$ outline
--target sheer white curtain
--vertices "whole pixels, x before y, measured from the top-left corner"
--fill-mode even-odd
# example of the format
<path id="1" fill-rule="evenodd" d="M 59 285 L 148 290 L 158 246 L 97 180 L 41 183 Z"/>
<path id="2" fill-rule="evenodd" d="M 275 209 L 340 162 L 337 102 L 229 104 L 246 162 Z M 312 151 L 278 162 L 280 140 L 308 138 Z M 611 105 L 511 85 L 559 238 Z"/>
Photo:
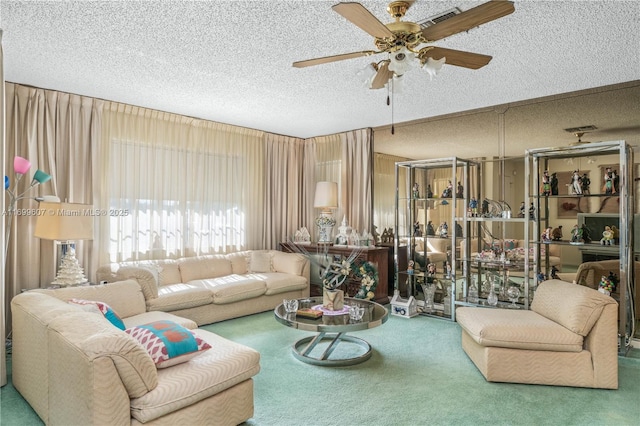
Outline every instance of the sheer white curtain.
<path id="1" fill-rule="evenodd" d="M 100 264 L 129 260 L 181 257 L 212 253 L 222 253 L 262 247 L 264 192 L 264 155 L 263 132 L 252 130 L 111 102 L 104 109 L 102 142 L 94 157 L 94 164 L 102 181 L 96 183 L 94 190 L 96 194 L 95 207 L 110 214 L 99 218 L 99 239 L 98 260 Z"/>

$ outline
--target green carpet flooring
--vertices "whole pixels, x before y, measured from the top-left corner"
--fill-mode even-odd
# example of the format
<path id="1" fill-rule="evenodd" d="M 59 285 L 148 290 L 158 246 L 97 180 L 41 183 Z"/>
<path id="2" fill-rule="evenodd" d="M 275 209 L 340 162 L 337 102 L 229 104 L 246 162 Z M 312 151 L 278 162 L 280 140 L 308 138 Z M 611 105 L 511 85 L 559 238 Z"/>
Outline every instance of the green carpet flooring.
<path id="1" fill-rule="evenodd" d="M 392 317 L 383 326 L 352 334 L 368 341 L 374 348 L 373 358 L 357 366 L 332 368 L 309 365 L 296 360 L 291 353 L 291 343 L 311 333 L 288 328 L 275 321 L 272 311 L 205 326 L 208 330 L 258 350 L 261 354 L 261 371 L 255 378 L 255 415 L 244 425 L 306 425 L 310 426 L 341 425 L 548 425 L 640 425 L 640 350 L 634 349 L 627 358 L 619 358 L 619 390 L 605 390 L 498 383 L 487 383 L 460 347 L 460 330 L 458 324 L 427 317 L 406 318 Z M 36 425 L 42 422 L 10 384 L 2 388 L 0 421 L 2 425 Z"/>

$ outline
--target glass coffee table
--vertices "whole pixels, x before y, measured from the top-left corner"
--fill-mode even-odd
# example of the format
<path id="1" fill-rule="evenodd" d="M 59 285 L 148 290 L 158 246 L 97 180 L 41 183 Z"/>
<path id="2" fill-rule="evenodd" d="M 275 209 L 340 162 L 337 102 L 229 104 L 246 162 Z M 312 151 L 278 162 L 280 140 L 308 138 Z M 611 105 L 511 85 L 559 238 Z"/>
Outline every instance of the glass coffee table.
<path id="1" fill-rule="evenodd" d="M 323 313 L 322 317 L 315 319 L 298 316 L 294 313 L 287 314 L 282 303 L 273 310 L 276 320 L 286 326 L 305 331 L 318 332 L 315 336 L 304 337 L 293 344 L 292 349 L 293 355 L 299 360 L 306 363 L 323 366 L 345 366 L 358 364 L 370 359 L 372 352 L 370 344 L 364 340 L 347 334 L 349 332 L 365 330 L 382 325 L 387 321 L 389 314 L 385 307 L 377 303 L 363 299 L 345 298 L 344 302 L 345 306 L 357 305 L 364 308 L 364 314 L 362 319 L 357 321 L 350 319 L 347 308 L 337 313 L 322 309 Z M 322 307 L 322 297 L 312 297 L 298 300 L 300 308 Z M 350 347 L 347 356 L 342 356 L 335 352 L 336 347 L 341 343 L 359 346 L 355 354 Z M 326 346 L 322 341 L 330 341 Z"/>

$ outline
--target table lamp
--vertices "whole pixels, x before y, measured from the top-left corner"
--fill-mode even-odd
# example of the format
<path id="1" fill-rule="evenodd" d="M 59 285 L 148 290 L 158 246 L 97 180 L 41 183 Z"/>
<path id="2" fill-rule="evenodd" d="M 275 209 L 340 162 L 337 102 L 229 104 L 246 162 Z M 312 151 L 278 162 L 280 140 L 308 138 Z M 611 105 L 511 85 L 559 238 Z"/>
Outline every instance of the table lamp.
<path id="1" fill-rule="evenodd" d="M 332 241 L 332 232 L 333 228 L 336 223 L 332 210 L 338 208 L 338 187 L 336 182 L 330 182 L 322 181 L 318 183 L 317 181 L 314 202 L 314 207 L 322 209 L 320 216 L 316 218 L 315 222 L 318 228 L 318 244 L 330 244 Z"/>
<path id="2" fill-rule="evenodd" d="M 75 255 L 75 240 L 89 240 L 93 238 L 93 205 L 66 203 L 56 203 L 42 202 L 39 207 L 43 214 L 38 217 L 34 234 L 38 238 L 55 241 L 56 247 L 56 277 L 52 284 L 64 287 L 72 285 L 83 284 L 88 282 Z"/>

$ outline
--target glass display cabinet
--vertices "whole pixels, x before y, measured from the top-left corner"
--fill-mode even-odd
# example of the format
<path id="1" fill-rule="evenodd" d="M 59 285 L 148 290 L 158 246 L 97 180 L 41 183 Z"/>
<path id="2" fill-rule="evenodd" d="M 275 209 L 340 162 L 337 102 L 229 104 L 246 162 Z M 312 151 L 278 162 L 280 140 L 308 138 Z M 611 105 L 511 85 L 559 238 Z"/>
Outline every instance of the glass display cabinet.
<path id="1" fill-rule="evenodd" d="M 470 201 L 478 192 L 470 190 L 477 185 L 478 163 L 455 157 L 439 159 L 397 162 L 395 169 L 396 190 L 395 211 L 394 261 L 396 274 L 395 287 L 403 296 L 416 298 L 419 312 L 423 315 L 455 320 L 455 302 L 458 297 L 466 296 L 466 286 L 460 287 L 458 283 L 467 282 L 470 267 L 458 249 L 461 240 L 468 238 L 470 230 L 468 222 Z"/>
<path id="2" fill-rule="evenodd" d="M 561 148 L 533 149 L 526 151 L 525 173 L 532 178 L 527 193 L 538 214 L 533 222 L 532 243 L 535 248 L 534 256 L 540 268 L 539 273 L 549 277 L 555 273 L 552 257 L 554 249 L 561 248 L 565 254 L 575 250 L 578 263 L 618 259 L 617 291 L 611 295 L 619 299 L 619 349 L 625 355 L 630 347 L 634 324 L 633 297 L 635 293 L 634 268 L 630 266 L 634 260 L 633 220 L 634 175 L 633 150 L 624 140 L 583 144 Z"/>

